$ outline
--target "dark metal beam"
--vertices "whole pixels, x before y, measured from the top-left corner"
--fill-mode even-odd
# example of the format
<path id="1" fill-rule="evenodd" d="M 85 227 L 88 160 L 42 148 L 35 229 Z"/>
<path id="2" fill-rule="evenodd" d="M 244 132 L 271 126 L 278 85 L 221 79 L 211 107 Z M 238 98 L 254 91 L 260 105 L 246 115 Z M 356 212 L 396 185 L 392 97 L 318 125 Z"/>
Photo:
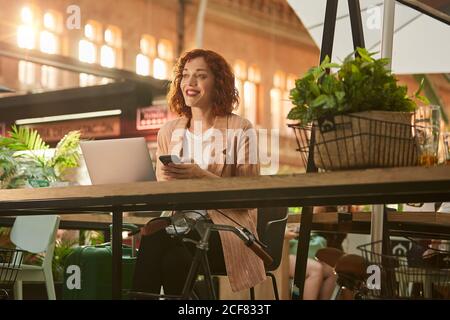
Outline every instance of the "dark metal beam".
<path id="1" fill-rule="evenodd" d="M 185 25 L 184 26 L 185 18 L 185 0 L 178 0 L 178 5 L 177 26 L 177 57 L 178 57 L 183 53 L 184 49 L 184 45 Z"/>
<path id="2" fill-rule="evenodd" d="M 351 26 L 354 49 L 356 50 L 357 47 L 365 48 L 365 43 L 364 39 L 362 22 L 361 15 L 361 11 L 360 4 L 359 0 L 348 0 L 349 13 L 350 17 Z"/>
<path id="3" fill-rule="evenodd" d="M 0 99 L 0 118 L 3 121 L 13 121 L 18 119 L 62 115 L 66 114 L 108 110 L 113 109 L 121 109 L 123 113 L 128 110 L 134 114 L 137 107 L 150 105 L 154 97 L 152 87 L 148 84 L 125 81 L 102 85 L 79 88 L 74 88 L 31 94 L 27 94 L 5 97 Z"/>
<path id="4" fill-rule="evenodd" d="M 420 1 L 414 0 L 395 0 L 398 2 L 402 4 L 410 7 L 437 20 L 438 20 L 448 25 L 450 25 L 450 17 L 449 15 L 430 6 Z"/>
<path id="5" fill-rule="evenodd" d="M 336 19 L 337 12 L 338 0 L 327 0 L 323 32 L 320 56 L 320 60 L 319 65 L 323 60 L 327 54 L 331 60 L 334 40 L 335 29 Z"/>

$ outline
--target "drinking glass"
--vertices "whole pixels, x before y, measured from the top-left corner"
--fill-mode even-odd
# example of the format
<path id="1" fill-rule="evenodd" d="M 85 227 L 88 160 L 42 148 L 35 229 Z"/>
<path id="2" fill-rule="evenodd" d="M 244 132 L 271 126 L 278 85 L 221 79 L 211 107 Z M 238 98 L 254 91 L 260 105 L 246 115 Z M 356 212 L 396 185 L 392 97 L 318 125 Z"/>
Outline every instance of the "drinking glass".
<path id="1" fill-rule="evenodd" d="M 443 148 L 443 154 L 444 164 L 446 165 L 450 165 L 450 132 L 445 132 L 442 134 Z"/>
<path id="2" fill-rule="evenodd" d="M 438 154 L 440 130 L 440 107 L 436 105 L 428 105 L 426 106 L 422 106 L 418 108 L 415 114 L 415 123 L 414 121 L 416 137 L 419 148 L 419 165 L 424 166 L 429 166 L 436 165 L 438 161 Z"/>

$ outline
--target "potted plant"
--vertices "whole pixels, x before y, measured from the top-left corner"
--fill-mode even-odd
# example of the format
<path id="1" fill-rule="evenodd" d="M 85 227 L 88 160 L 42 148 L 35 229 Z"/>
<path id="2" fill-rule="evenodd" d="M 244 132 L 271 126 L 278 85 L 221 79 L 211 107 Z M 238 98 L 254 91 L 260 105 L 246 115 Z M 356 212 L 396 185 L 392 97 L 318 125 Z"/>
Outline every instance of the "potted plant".
<path id="1" fill-rule="evenodd" d="M 376 59 L 365 49 L 357 48 L 355 57 L 349 55 L 341 64 L 331 63 L 328 55 L 320 66 L 312 68 L 301 78 L 296 81 L 295 88 L 290 91 L 290 98 L 294 106 L 288 114 L 288 119 L 299 121 L 300 126 L 293 126 L 298 129 L 312 123 L 314 143 L 314 161 L 317 167 L 328 170 L 413 165 L 417 162 L 417 149 L 414 142 L 412 126 L 412 115 L 417 105 L 416 99 L 427 102 L 426 98 L 419 95 L 422 85 L 412 98 L 407 96 L 407 86 L 399 86 L 396 79 L 386 67 L 388 59 Z M 331 68 L 338 69 L 334 74 L 326 71 Z M 308 136 L 307 143 L 309 144 L 311 136 Z M 309 149 L 303 146 L 303 150 Z"/>
<path id="2" fill-rule="evenodd" d="M 79 149 L 80 131 L 71 131 L 59 141 L 55 149 L 51 151 L 48 146 L 42 139 L 36 130 L 24 127 L 19 127 L 13 126 L 9 133 L 9 137 L 0 136 L 0 188 L 4 189 L 30 187 L 46 187 L 60 183 L 65 181 L 65 174 L 67 169 L 78 167 L 80 155 Z"/>

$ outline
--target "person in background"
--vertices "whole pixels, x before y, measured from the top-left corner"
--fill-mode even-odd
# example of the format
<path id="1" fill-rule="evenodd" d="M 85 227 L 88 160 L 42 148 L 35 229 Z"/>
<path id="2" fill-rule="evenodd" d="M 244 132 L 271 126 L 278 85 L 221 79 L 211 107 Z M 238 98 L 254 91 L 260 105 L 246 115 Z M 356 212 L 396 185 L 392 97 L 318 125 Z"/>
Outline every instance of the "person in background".
<path id="1" fill-rule="evenodd" d="M 318 249 L 327 247 L 326 239 L 313 233 L 311 236 L 307 262 L 303 298 L 305 300 L 330 300 L 336 285 L 336 281 L 337 277 L 332 267 L 327 264 L 315 259 L 315 255 Z M 286 236 L 290 241 L 289 268 L 289 275 L 291 279 L 294 277 L 295 271 L 297 251 L 297 240 L 295 239 L 298 235 L 298 233 L 288 230 L 286 232 Z"/>

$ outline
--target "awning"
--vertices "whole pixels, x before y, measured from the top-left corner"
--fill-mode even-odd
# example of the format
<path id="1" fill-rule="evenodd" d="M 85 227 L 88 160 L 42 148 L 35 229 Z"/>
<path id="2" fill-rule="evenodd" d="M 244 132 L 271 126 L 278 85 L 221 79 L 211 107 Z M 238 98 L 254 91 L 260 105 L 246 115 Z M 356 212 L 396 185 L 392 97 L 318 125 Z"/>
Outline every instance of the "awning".
<path id="1" fill-rule="evenodd" d="M 450 0 L 432 1 L 396 0 L 392 64 L 393 73 L 400 74 L 439 73 L 450 73 Z M 287 0 L 294 10 L 318 47 L 321 48 L 327 0 Z M 370 51 L 381 52 L 381 46 L 384 2 L 380 0 L 365 0 L 360 2 L 360 6 L 365 46 Z M 341 61 L 354 50 L 353 45 L 348 1 L 338 1 L 336 24 L 332 59 L 337 62 Z"/>

